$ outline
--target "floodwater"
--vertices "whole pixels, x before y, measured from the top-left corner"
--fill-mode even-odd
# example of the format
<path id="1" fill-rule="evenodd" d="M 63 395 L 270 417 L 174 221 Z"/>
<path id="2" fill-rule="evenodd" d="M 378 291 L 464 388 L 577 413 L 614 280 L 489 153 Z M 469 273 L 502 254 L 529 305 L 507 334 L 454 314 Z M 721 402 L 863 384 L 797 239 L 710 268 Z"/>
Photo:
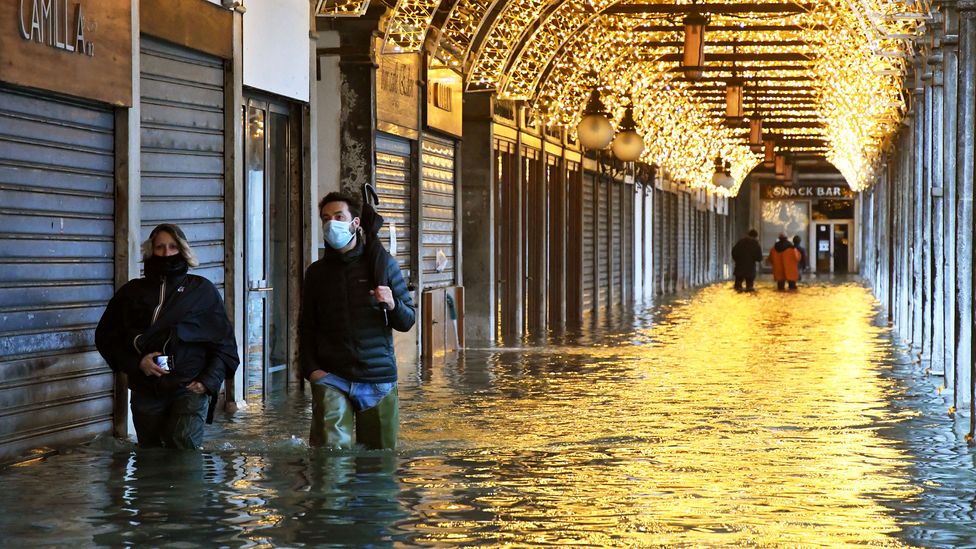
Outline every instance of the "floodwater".
<path id="1" fill-rule="evenodd" d="M 795 293 L 776 293 L 764 282 L 756 294 L 735 294 L 725 283 L 659 304 L 639 315 L 602 321 L 584 333 L 552 338 L 550 344 L 470 350 L 462 360 L 429 366 L 401 365 L 402 447 L 398 452 L 323 452 L 306 447 L 309 408 L 306 394 L 281 395 L 213 425 L 202 453 L 134 450 L 131 445 L 105 439 L 46 459 L 0 471 L 0 546 L 105 546 L 172 547 L 565 545 L 570 546 L 819 546 L 862 545 L 942 547 L 976 546 L 976 469 L 973 450 L 963 440 L 969 420 L 949 417 L 941 382 L 897 349 L 888 330 L 875 322 L 879 312 L 868 291 L 856 283 L 810 284 Z"/>

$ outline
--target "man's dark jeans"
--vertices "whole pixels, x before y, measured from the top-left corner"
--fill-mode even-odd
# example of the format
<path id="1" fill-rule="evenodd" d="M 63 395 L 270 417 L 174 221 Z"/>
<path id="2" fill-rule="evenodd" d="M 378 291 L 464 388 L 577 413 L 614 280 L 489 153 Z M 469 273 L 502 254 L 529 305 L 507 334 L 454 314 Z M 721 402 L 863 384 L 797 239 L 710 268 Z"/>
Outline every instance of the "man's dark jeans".
<path id="1" fill-rule="evenodd" d="M 743 282 L 745 282 L 745 291 L 752 291 L 754 288 L 754 283 L 755 277 L 748 277 L 740 276 L 736 275 L 735 280 L 735 291 L 743 291 Z"/>
<path id="2" fill-rule="evenodd" d="M 204 428 L 209 400 L 206 394 L 199 395 L 181 387 L 171 393 L 160 395 L 148 395 L 134 391 L 131 396 L 131 408 L 139 446 L 144 447 L 164 447 L 182 449 L 198 449 L 202 444 Z"/>

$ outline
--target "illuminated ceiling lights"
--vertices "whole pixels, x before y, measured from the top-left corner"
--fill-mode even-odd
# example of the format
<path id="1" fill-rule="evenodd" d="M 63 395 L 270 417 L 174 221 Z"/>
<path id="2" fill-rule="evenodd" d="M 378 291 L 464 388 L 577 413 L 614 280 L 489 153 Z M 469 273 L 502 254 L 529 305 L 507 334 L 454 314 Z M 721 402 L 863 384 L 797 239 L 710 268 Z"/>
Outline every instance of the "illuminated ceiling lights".
<path id="1" fill-rule="evenodd" d="M 859 191 L 875 180 L 883 154 L 907 109 L 902 93 L 906 70 L 930 7 L 926 0 L 726 0 L 721 3 L 699 4 L 686 0 L 458 0 L 445 12 L 439 0 L 398 0 L 383 29 L 391 43 L 406 51 L 421 51 L 426 44 L 438 61 L 462 70 L 468 90 L 496 91 L 500 97 L 523 100 L 549 124 L 585 132 L 579 107 L 592 91 L 591 70 L 604 76 L 600 90 L 607 117 L 599 125 L 608 144 L 613 138 L 610 112 L 619 117 L 631 101 L 636 133 L 647 137 L 641 159 L 658 164 L 667 174 L 694 187 L 712 186 L 714 157 L 731 163 L 730 173 L 737 184 L 770 152 L 792 153 L 831 162 L 842 172 L 852 188 Z M 730 58 L 741 75 L 747 72 L 763 114 L 751 117 L 748 133 L 725 126 L 727 115 L 739 115 L 734 92 L 729 110 Z M 316 4 L 318 13 L 348 13 L 350 6 L 366 9 L 366 1 L 322 0 Z M 784 140 L 774 146 L 767 133 L 772 129 Z M 738 39 L 738 54 L 721 53 Z M 754 135 L 758 123 L 761 150 Z"/>
<path id="2" fill-rule="evenodd" d="M 318 0 L 315 11 L 316 16 L 333 17 L 360 17 L 365 13 L 369 6 L 371 0 Z"/>

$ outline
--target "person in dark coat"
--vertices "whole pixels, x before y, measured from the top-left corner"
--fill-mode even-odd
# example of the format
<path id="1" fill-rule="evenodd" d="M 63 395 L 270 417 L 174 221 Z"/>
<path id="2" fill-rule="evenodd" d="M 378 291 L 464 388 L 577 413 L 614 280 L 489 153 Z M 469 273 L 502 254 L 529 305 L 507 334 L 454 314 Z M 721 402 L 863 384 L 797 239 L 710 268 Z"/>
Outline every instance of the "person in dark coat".
<path id="1" fill-rule="evenodd" d="M 800 259 L 798 264 L 798 268 L 801 278 L 802 276 L 802 272 L 809 270 L 808 256 L 805 248 L 801 246 L 802 238 L 798 235 L 794 235 L 793 242 L 794 248 L 800 253 Z"/>
<path id="2" fill-rule="evenodd" d="M 392 330 L 404 332 L 411 329 L 415 321 L 414 303 L 397 262 L 382 246 L 371 248 L 371 254 L 380 254 L 385 264 L 383 276 L 388 285 L 376 281 L 376 260 L 367 256 L 363 232 L 359 230 L 361 206 L 356 196 L 342 192 L 328 194 L 318 205 L 327 248 L 325 255 L 306 269 L 299 323 L 299 348 L 302 373 L 312 384 L 312 419 L 309 443 L 314 446 L 324 446 L 334 449 L 348 449 L 357 443 L 371 449 L 395 449 L 399 427 L 399 405 L 397 389 L 397 369 L 393 345 Z"/>
<path id="3" fill-rule="evenodd" d="M 109 302 L 96 328 L 95 337 L 96 347 L 113 371 L 126 374 L 131 396 L 132 417 L 140 447 L 166 447 L 182 449 L 199 449 L 202 443 L 205 421 L 210 424 L 217 395 L 225 378 L 232 376 L 239 364 L 237 343 L 221 297 L 215 286 L 205 278 L 187 272 L 199 264 L 182 230 L 174 224 L 162 224 L 155 227 L 142 247 L 146 276 L 128 282 L 118 290 Z"/>
<path id="4" fill-rule="evenodd" d="M 752 229 L 741 239 L 734 245 L 731 252 L 734 263 L 735 291 L 743 291 L 743 282 L 745 282 L 745 291 L 750 292 L 754 291 L 754 283 L 757 273 L 757 263 L 763 260 L 763 255 L 761 247 L 758 241 L 758 232 Z"/>

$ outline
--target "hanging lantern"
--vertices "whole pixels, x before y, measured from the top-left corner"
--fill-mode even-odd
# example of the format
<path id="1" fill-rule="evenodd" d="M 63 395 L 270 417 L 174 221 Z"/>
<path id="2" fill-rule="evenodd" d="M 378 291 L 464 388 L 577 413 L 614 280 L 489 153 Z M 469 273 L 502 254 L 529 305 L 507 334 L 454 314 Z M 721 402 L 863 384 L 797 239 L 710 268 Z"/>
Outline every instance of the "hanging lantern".
<path id="1" fill-rule="evenodd" d="M 705 29 L 709 19 L 695 10 L 683 19 L 684 31 L 683 60 L 682 66 L 687 78 L 696 81 L 701 79 L 704 62 Z"/>
<path id="2" fill-rule="evenodd" d="M 727 123 L 732 126 L 741 124 L 744 116 L 743 97 L 743 80 L 735 76 L 726 83 L 726 113 Z"/>
<path id="3" fill-rule="evenodd" d="M 785 174 L 786 158 L 781 154 L 777 154 L 775 157 L 775 176 L 777 180 L 783 181 L 785 178 Z"/>
<path id="4" fill-rule="evenodd" d="M 712 185 L 717 188 L 724 186 L 724 166 L 721 157 L 716 157 L 714 164 L 714 172 L 712 178 Z"/>
<path id="5" fill-rule="evenodd" d="M 774 167 L 775 157 L 775 140 L 771 137 L 763 140 L 764 148 L 764 167 L 769 168 Z"/>
<path id="6" fill-rule="evenodd" d="M 785 160 L 783 181 L 787 184 L 792 184 L 794 180 L 794 175 L 793 162 L 789 159 Z"/>
<path id="7" fill-rule="evenodd" d="M 749 145 L 752 152 L 757 153 L 763 152 L 764 144 L 762 136 L 762 120 L 761 116 L 757 114 L 754 114 L 750 119 L 750 134 Z"/>
<path id="8" fill-rule="evenodd" d="M 614 136 L 614 132 L 597 88 L 593 88 L 581 120 L 577 127 L 579 141 L 583 147 L 596 150 L 606 148 Z"/>
<path id="9" fill-rule="evenodd" d="M 626 162 L 636 161 L 640 156 L 644 150 L 644 144 L 642 136 L 637 132 L 636 125 L 633 116 L 633 110 L 632 106 L 628 106 L 625 111 L 620 123 L 617 134 L 613 139 L 611 146 L 614 155 L 619 159 Z"/>

